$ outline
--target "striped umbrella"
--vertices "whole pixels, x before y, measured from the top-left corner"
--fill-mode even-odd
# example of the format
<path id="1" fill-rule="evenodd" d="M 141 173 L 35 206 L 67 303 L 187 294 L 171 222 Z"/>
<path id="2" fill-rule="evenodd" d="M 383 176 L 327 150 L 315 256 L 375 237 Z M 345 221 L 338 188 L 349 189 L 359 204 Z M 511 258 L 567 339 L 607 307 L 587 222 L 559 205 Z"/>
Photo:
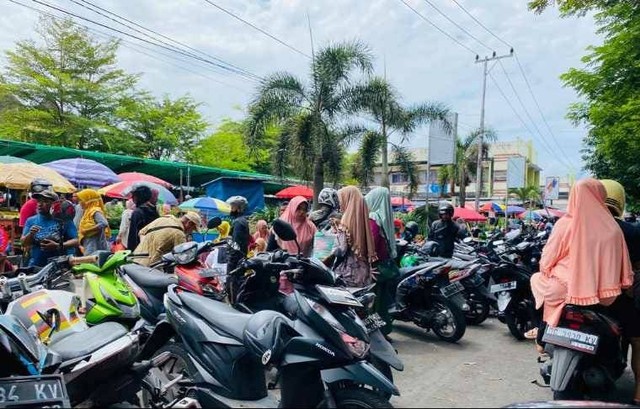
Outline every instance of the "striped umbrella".
<path id="1" fill-rule="evenodd" d="M 200 197 L 191 199 L 180 204 L 179 208 L 183 210 L 198 210 L 202 213 L 209 219 L 218 216 L 228 216 L 230 213 L 230 206 L 225 202 L 218 199 L 207 197 Z"/>
<path id="2" fill-rule="evenodd" d="M 54 169 L 76 186 L 100 187 L 121 181 L 121 179 L 109 168 L 102 164 L 92 160 L 80 158 L 67 159 L 57 160 L 52 162 L 44 163 L 43 166 Z"/>

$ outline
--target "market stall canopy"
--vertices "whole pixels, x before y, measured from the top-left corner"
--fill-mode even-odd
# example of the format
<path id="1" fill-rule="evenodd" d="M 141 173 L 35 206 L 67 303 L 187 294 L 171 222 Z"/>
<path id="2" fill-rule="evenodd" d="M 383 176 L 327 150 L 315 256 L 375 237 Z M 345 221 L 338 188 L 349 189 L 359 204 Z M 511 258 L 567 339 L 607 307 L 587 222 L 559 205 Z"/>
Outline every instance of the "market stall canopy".
<path id="1" fill-rule="evenodd" d="M 489 212 L 504 213 L 505 209 L 507 208 L 503 205 L 499 204 L 495 202 L 490 202 L 483 204 L 480 208 L 481 211 L 485 212 Z"/>
<path id="2" fill-rule="evenodd" d="M 555 217 L 559 218 L 564 216 L 566 213 L 560 210 L 551 208 L 545 208 L 547 209 L 542 209 L 536 210 L 536 214 L 537 213 L 544 217 Z"/>
<path id="3" fill-rule="evenodd" d="M 191 199 L 180 204 L 179 207 L 182 210 L 198 210 L 205 215 L 207 219 L 218 216 L 228 216 L 231 210 L 229 205 L 225 202 L 218 199 L 207 197 L 200 197 Z"/>
<path id="4" fill-rule="evenodd" d="M 178 201 L 174 195 L 166 188 L 157 184 L 150 182 L 137 182 L 125 181 L 106 186 L 98 190 L 99 193 L 105 196 L 113 198 L 123 199 L 128 197 L 134 187 L 138 185 L 145 185 L 153 189 L 159 190 L 159 201 L 171 205 L 177 205 Z"/>
<path id="5" fill-rule="evenodd" d="M 55 170 L 76 186 L 81 187 L 100 187 L 122 181 L 113 171 L 106 166 L 93 160 L 81 158 L 72 158 L 70 159 L 63 159 L 45 163 L 42 165 Z"/>
<path id="6" fill-rule="evenodd" d="M 70 193 L 76 191 L 76 188 L 64 177 L 54 170 L 47 167 L 30 163 L 15 163 L 11 164 L 0 164 L 0 186 L 4 186 L 11 189 L 25 190 L 29 189 L 31 183 L 35 178 L 45 179 L 51 182 L 55 191 L 61 193 Z"/>
<path id="7" fill-rule="evenodd" d="M 535 211 L 530 210 L 520 213 L 517 217 L 523 220 L 529 220 L 538 221 L 542 219 L 541 215 Z"/>
<path id="8" fill-rule="evenodd" d="M 53 160 L 73 158 L 79 157 L 93 160 L 103 164 L 108 167 L 116 173 L 131 172 L 140 172 L 158 177 L 176 186 L 184 184 L 188 177 L 191 186 L 198 187 L 220 177 L 259 180 L 263 182 L 265 193 L 272 194 L 292 184 L 291 182 L 275 176 L 251 172 L 244 172 L 190 164 L 182 162 L 157 160 L 116 154 L 88 151 L 63 147 L 21 142 L 4 139 L 0 139 L 0 151 L 4 154 L 22 158 L 37 163 L 49 162 Z"/>
<path id="9" fill-rule="evenodd" d="M 124 172 L 124 173 L 117 174 L 121 181 L 134 181 L 132 182 L 141 181 L 145 181 L 155 183 L 159 185 L 163 186 L 169 189 L 173 188 L 172 184 L 162 179 L 158 178 L 154 176 L 139 172 Z"/>
<path id="10" fill-rule="evenodd" d="M 508 206 L 506 210 L 506 213 L 510 215 L 522 213 L 526 211 L 526 209 L 522 207 L 518 206 Z"/>
<path id="11" fill-rule="evenodd" d="M 296 186 L 291 186 L 284 189 L 276 193 L 275 197 L 282 199 L 291 199 L 297 196 L 302 196 L 308 199 L 313 198 L 313 191 L 312 189 L 302 185 L 294 185 Z"/>
<path id="12" fill-rule="evenodd" d="M 483 222 L 487 220 L 487 218 L 474 210 L 463 207 L 454 207 L 454 218 L 461 218 L 469 222 Z"/>
<path id="13" fill-rule="evenodd" d="M 22 163 L 33 163 L 25 159 L 12 156 L 4 155 L 0 155 L 0 164 Z"/>

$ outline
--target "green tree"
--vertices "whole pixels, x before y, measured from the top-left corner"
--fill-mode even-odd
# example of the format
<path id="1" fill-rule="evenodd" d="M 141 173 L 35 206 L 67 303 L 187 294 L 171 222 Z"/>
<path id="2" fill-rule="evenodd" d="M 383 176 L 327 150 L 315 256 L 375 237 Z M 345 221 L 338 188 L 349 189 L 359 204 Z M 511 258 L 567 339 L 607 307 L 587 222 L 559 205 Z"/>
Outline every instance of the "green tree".
<path id="1" fill-rule="evenodd" d="M 375 133 L 369 133 L 369 140 L 374 136 L 379 140 L 376 144 L 381 159 L 382 175 L 382 186 L 389 187 L 389 172 L 388 153 L 390 144 L 389 139 L 394 133 L 398 132 L 402 135 L 401 142 L 406 143 L 412 133 L 418 126 L 434 120 L 443 120 L 450 129 L 447 117 L 449 110 L 440 103 L 424 103 L 406 107 L 402 105 L 400 96 L 397 90 L 384 78 L 375 77 L 365 84 L 355 87 L 355 105 L 362 111 L 366 113 L 377 126 Z M 404 152 L 394 148 L 397 158 L 405 158 Z M 363 139 L 364 142 L 371 143 L 368 139 Z"/>
<path id="2" fill-rule="evenodd" d="M 560 8 L 565 15 L 596 11 L 595 18 L 598 31 L 605 38 L 602 45 L 589 47 L 587 55 L 583 57 L 584 68 L 573 68 L 561 76 L 565 84 L 573 88 L 578 93 L 580 100 L 570 106 L 568 116 L 574 123 L 587 125 L 589 130 L 584 142 L 585 147 L 583 151 L 586 166 L 597 178 L 609 178 L 617 180 L 624 185 L 632 206 L 640 200 L 640 185 L 636 182 L 640 177 L 640 168 L 637 163 L 637 154 L 640 150 L 640 67 L 640 50 L 637 46 L 640 42 L 640 2 L 628 0 L 567 0 Z M 545 4 L 541 4 L 537 11 L 542 11 Z"/>
<path id="3" fill-rule="evenodd" d="M 247 144 L 253 152 L 264 147 L 264 135 L 269 126 L 275 123 L 282 127 L 274 151 L 275 171 L 282 176 L 291 172 L 303 178 L 313 180 L 315 199 L 324 185 L 326 173 L 337 182 L 342 174 L 342 161 L 346 147 L 358 133 L 358 129 L 351 127 L 341 128 L 339 124 L 344 115 L 355 111 L 352 105 L 354 90 L 351 84 L 355 73 L 369 73 L 372 69 L 372 56 L 367 46 L 358 42 L 352 42 L 328 46 L 315 54 L 311 63 L 310 80 L 308 84 L 289 73 L 277 73 L 269 76 L 261 83 L 254 99 L 250 105 L 247 133 Z"/>
<path id="4" fill-rule="evenodd" d="M 147 93 L 142 93 L 135 97 L 123 100 L 116 114 L 119 121 L 119 127 L 124 134 L 133 140 L 138 151 L 138 156 L 143 156 L 155 159 L 177 159 L 181 160 L 190 159 L 190 153 L 202 136 L 208 125 L 198 110 L 198 105 L 189 95 L 173 100 L 166 96 L 159 101 Z"/>
<path id="5" fill-rule="evenodd" d="M 59 20 L 43 16 L 37 29 L 42 41 L 38 44 L 31 40 L 19 41 L 13 51 L 6 52 L 7 64 L 0 78 L 0 93 L 9 104 L 4 103 L 0 112 L 0 132 L 13 139 L 86 149 L 90 149 L 114 137 L 114 131 L 110 120 L 121 99 L 129 95 L 137 80 L 136 76 L 127 74 L 115 66 L 118 41 L 98 42 L 89 35 L 86 29 L 76 25 L 70 20 Z"/>
<path id="6" fill-rule="evenodd" d="M 508 193 L 513 196 L 519 199 L 518 200 L 522 202 L 526 208 L 527 200 L 529 203 L 529 207 L 531 207 L 532 203 L 540 198 L 540 188 L 534 185 L 526 186 L 527 187 L 509 189 Z"/>

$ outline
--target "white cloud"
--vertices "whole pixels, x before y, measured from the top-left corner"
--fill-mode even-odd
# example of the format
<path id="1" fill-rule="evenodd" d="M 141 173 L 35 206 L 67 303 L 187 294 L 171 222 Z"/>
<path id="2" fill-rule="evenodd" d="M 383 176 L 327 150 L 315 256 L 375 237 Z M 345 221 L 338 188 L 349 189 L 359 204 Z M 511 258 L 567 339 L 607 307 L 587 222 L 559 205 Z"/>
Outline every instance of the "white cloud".
<path id="1" fill-rule="evenodd" d="M 258 0 L 251 1 L 213 0 L 217 3 L 306 53 L 311 53 L 307 19 L 309 13 L 316 47 L 344 40 L 360 39 L 369 44 L 376 55 L 376 70 L 381 76 L 385 65 L 387 74 L 409 104 L 426 100 L 443 102 L 460 113 L 461 132 L 478 126 L 479 118 L 482 72 L 481 64 L 474 64 L 474 55 L 460 47 L 421 19 L 398 0 Z M 580 166 L 581 135 L 564 117 L 568 104 L 577 99 L 573 91 L 563 87 L 558 77 L 570 67 L 579 66 L 586 45 L 598 43 L 592 18 L 559 19 L 554 9 L 538 16 L 528 11 L 524 0 L 458 0 L 490 29 L 515 47 L 546 118 L 571 162 Z M 306 80 L 308 59 L 290 50 L 201 0 L 168 1 L 146 0 L 127 1 L 119 0 L 92 2 L 191 46 L 260 75 L 287 69 Z M 119 53 L 120 64 L 129 71 L 143 73 L 141 85 L 159 95 L 166 93 L 176 96 L 188 93 L 203 103 L 202 112 L 214 123 L 226 116 L 238 117 L 242 114 L 236 109 L 249 101 L 255 84 L 243 78 L 192 60 L 177 61 L 167 56 L 147 56 L 125 43 Z M 539 155 L 539 161 L 546 174 L 565 174 L 566 170 L 555 157 L 544 150 L 539 136 L 530 134 L 516 117 L 489 80 L 487 90 L 486 123 L 498 131 L 499 138 L 505 140 L 517 137 L 534 139 Z M 10 49 L 17 40 L 35 37 L 36 12 L 4 1 L 0 15 L 0 50 Z M 508 53 L 508 48 L 477 25 L 450 0 L 429 0 L 459 24 L 500 53 Z M 447 21 L 422 0 L 409 0 L 410 4 L 440 27 L 483 56 L 490 53 Z M 532 117 L 550 143 L 551 139 L 530 96 L 514 59 L 505 59 L 503 63 Z M 67 0 L 48 0 L 52 4 L 115 27 L 127 30 Z M 520 108 L 499 65 L 491 72 L 533 132 L 534 128 Z M 223 85 L 176 67 L 175 64 L 229 84 Z M 424 146 L 425 129 L 418 132 L 412 144 Z M 46 9 L 36 3 L 20 0 L 30 6 Z M 552 144 L 555 155 L 560 151 Z"/>

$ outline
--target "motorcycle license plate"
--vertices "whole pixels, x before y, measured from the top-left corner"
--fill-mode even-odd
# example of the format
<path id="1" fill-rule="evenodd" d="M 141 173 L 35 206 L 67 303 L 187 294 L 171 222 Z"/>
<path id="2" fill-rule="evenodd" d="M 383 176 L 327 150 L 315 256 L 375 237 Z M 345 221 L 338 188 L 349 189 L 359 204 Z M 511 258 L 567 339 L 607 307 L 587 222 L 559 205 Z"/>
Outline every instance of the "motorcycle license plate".
<path id="1" fill-rule="evenodd" d="M 0 407 L 71 407 L 70 403 L 62 376 L 56 375 L 47 375 L 45 376 L 13 377 L 0 379 Z"/>
<path id="2" fill-rule="evenodd" d="M 547 327 L 543 336 L 542 341 L 554 345 L 559 346 L 578 351 L 593 355 L 596 354 L 600 336 L 570 329 L 559 327 Z"/>
<path id="3" fill-rule="evenodd" d="M 384 320 L 380 317 L 378 313 L 374 313 L 370 315 L 364 320 L 364 323 L 368 333 L 371 333 L 380 328 L 384 327 L 386 324 Z"/>
<path id="4" fill-rule="evenodd" d="M 490 291 L 491 293 L 495 293 L 503 291 L 507 291 L 512 290 L 517 288 L 517 282 L 515 281 L 510 281 L 512 282 L 507 282 L 503 283 L 495 284 L 491 286 Z"/>
<path id="5" fill-rule="evenodd" d="M 339 288 L 316 285 L 316 288 L 320 294 L 325 300 L 331 304 L 338 304 L 356 307 L 363 307 L 361 303 L 348 290 L 344 290 Z"/>
<path id="6" fill-rule="evenodd" d="M 445 297 L 449 297 L 453 295 L 463 291 L 464 287 L 461 283 L 457 281 L 444 287 L 440 289 L 441 292 Z"/>

